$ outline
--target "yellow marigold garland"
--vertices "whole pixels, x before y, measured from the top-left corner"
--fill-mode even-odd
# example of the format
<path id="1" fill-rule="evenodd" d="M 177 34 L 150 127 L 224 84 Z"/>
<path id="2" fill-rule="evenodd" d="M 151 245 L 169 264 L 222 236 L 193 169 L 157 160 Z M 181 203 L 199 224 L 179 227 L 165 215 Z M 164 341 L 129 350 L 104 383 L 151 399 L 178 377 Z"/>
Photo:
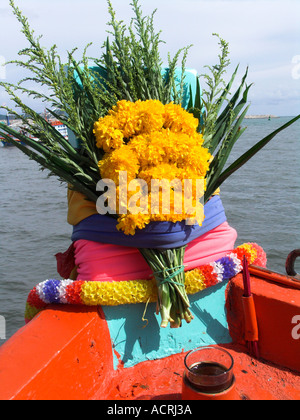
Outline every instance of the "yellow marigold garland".
<path id="1" fill-rule="evenodd" d="M 154 280 L 142 280 L 115 282 L 98 282 L 62 280 L 46 280 L 35 287 L 30 293 L 27 300 L 25 316 L 26 321 L 30 320 L 50 303 L 70 304 L 92 306 L 116 306 L 126 304 L 131 304 L 153 302 L 157 302 L 157 288 Z M 248 243 L 238 247 L 226 256 L 217 261 L 186 272 L 185 288 L 188 295 L 192 295 L 204 290 L 234 276 L 242 271 L 242 262 L 245 255 L 249 264 L 266 267 L 266 255 L 262 248 L 254 243 Z"/>

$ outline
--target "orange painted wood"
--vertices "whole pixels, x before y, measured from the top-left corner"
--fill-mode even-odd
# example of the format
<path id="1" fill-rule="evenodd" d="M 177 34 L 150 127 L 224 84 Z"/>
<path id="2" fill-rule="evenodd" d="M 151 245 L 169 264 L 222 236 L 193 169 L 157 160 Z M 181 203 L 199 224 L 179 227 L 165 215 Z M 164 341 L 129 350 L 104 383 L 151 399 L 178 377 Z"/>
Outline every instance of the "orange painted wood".
<path id="1" fill-rule="evenodd" d="M 295 317 L 300 315 L 300 290 L 292 288 L 255 276 L 251 275 L 251 285 L 259 331 L 259 349 L 261 357 L 266 360 L 287 368 L 300 372 L 300 340 L 293 339 L 293 331 L 295 326 L 292 322 Z M 230 332 L 234 342 L 245 344 L 245 321 L 241 315 L 243 312 L 243 279 L 241 273 L 230 282 L 227 292 L 227 309 Z"/>
<path id="2" fill-rule="evenodd" d="M 285 275 L 278 273 L 276 273 L 267 269 L 251 265 L 250 264 L 249 269 L 250 274 L 256 277 L 275 283 L 275 284 L 284 285 L 290 288 L 300 290 L 300 280 L 295 277 Z"/>
<path id="3" fill-rule="evenodd" d="M 186 352 L 163 359 L 144 362 L 132 368 L 123 368 L 120 366 L 118 371 L 112 380 L 106 395 L 100 392 L 95 395 L 95 399 L 122 400 L 162 400 L 166 401 L 182 399 L 182 386 L 184 370 L 184 359 Z M 237 344 L 231 344 L 218 346 L 229 351 L 234 360 L 234 374 L 236 379 L 236 383 L 234 399 L 247 400 L 300 400 L 300 376 L 299 374 L 263 361 L 257 361 L 249 356 L 245 347 Z"/>
<path id="4" fill-rule="evenodd" d="M 109 332 L 102 313 L 95 309 L 53 306 L 42 312 L 32 321 L 18 332 L 0 348 L 0 400 L 17 399 L 33 400 L 44 399 L 87 399 L 92 398 L 96 391 L 109 387 L 113 366 L 112 352 Z"/>
<path id="5" fill-rule="evenodd" d="M 54 305 L 41 313 L 32 321 L 20 330 L 0 348 L 0 400 L 7 400 L 178 400 L 182 398 L 185 349 L 181 353 L 161 359 L 144 362 L 130 368 L 124 368 L 121 361 L 116 371 L 113 367 L 113 350 L 108 327 L 101 308 L 87 308 L 70 306 Z M 242 301 L 243 291 L 243 280 L 241 274 L 231 281 L 227 290 L 227 308 L 230 331 L 235 343 L 219 346 L 227 349 L 234 358 L 234 372 L 238 397 L 243 400 L 300 400 L 300 340 L 293 339 L 292 334 L 292 318 L 300 314 L 300 291 L 270 282 L 258 277 L 251 276 L 252 290 L 257 316 L 259 332 L 259 349 L 263 360 L 257 361 L 249 356 L 245 345 L 243 307 Z"/>

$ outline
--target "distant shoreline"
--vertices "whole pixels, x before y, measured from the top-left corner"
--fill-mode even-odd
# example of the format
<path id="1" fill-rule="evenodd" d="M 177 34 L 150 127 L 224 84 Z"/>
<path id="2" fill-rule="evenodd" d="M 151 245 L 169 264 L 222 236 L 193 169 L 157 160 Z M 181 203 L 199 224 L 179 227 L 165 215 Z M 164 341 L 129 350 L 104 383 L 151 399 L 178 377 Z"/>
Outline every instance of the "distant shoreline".
<path id="1" fill-rule="evenodd" d="M 249 115 L 244 118 L 246 119 L 270 119 L 268 118 L 273 119 L 280 118 L 280 117 L 272 115 Z"/>

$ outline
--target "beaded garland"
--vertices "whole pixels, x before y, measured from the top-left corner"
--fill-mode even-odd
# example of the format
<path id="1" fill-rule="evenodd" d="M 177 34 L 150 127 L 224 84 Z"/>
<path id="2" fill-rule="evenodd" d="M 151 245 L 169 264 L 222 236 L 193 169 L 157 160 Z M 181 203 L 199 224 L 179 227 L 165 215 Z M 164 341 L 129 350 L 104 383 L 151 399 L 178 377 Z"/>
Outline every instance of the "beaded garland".
<path id="1" fill-rule="evenodd" d="M 101 282 L 62 280 L 47 280 L 40 283 L 32 289 L 27 299 L 25 315 L 25 321 L 28 322 L 38 313 L 50 304 L 61 304 L 95 306 L 114 306 L 126 304 L 131 304 L 153 302 L 157 302 L 157 288 L 154 280 L 141 280 L 114 282 Z M 254 243 L 247 243 L 238 247 L 226 256 L 216 261 L 186 272 L 185 277 L 185 285 L 187 294 L 192 295 L 232 278 L 241 272 L 243 268 L 242 262 L 245 255 L 249 264 L 266 267 L 266 255 L 263 249 L 258 245 Z"/>

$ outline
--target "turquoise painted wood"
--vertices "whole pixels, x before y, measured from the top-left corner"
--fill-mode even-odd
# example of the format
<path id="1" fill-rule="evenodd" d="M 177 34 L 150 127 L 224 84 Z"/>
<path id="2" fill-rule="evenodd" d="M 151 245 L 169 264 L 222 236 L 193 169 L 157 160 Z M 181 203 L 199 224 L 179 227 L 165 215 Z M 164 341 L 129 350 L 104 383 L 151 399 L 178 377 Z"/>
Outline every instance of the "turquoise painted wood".
<path id="1" fill-rule="evenodd" d="M 160 359 L 175 354 L 191 350 L 197 347 L 218 344 L 227 344 L 232 342 L 228 329 L 225 301 L 225 293 L 228 282 L 225 282 L 190 297 L 191 311 L 195 317 L 191 324 L 184 323 L 183 328 L 175 329 L 168 328 L 164 329 L 160 328 L 160 316 L 155 315 L 156 304 L 149 304 L 145 317 L 148 322 L 142 320 L 146 305 L 142 304 L 132 305 L 121 305 L 117 307 L 103 307 L 110 332 L 114 354 L 114 366 L 116 370 L 121 360 L 125 367 L 132 367 L 143 361 Z"/>

